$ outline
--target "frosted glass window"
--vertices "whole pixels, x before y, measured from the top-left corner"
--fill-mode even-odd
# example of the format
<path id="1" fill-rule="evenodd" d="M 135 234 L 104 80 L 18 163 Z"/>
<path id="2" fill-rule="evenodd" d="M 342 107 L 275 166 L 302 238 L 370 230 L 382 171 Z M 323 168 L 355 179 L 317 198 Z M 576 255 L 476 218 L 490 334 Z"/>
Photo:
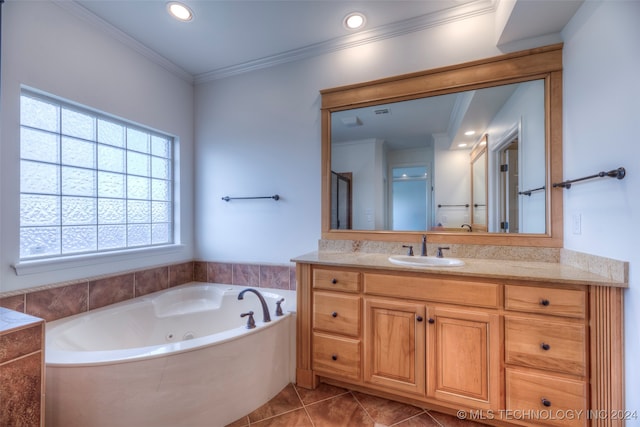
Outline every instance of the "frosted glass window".
<path id="1" fill-rule="evenodd" d="M 127 128 L 127 149 L 130 150 L 146 153 L 150 152 L 149 148 L 149 144 L 150 134 L 135 129 Z"/>
<path id="2" fill-rule="evenodd" d="M 106 171 L 110 171 L 123 173 L 125 172 L 124 161 L 126 151 L 123 149 L 111 147 L 107 145 L 98 145 L 98 169 Z"/>
<path id="3" fill-rule="evenodd" d="M 167 136 L 49 96 L 25 90 L 21 93 L 20 130 L 20 259 L 47 258 L 169 244 L 173 244 L 173 139 Z"/>
<path id="4" fill-rule="evenodd" d="M 96 199 L 87 197 L 62 197 L 62 225 L 96 224 L 97 218 L 97 212 Z"/>
<path id="5" fill-rule="evenodd" d="M 125 137 L 124 135 L 125 127 L 121 125 L 105 120 L 98 120 L 98 142 L 100 143 L 112 145 L 119 147 L 124 147 L 125 143 Z"/>
<path id="6" fill-rule="evenodd" d="M 66 167 L 62 166 L 62 176 L 61 180 L 62 184 L 62 194 L 67 195 L 90 196 L 94 196 L 96 192 L 96 172 L 97 171 L 72 167 Z"/>
<path id="7" fill-rule="evenodd" d="M 60 149 L 59 144 L 59 137 L 55 134 L 49 133 L 27 128 L 23 128 L 21 131 L 21 158 L 25 159 L 45 162 L 50 163 L 55 163 L 59 162 Z"/>
<path id="8" fill-rule="evenodd" d="M 96 144 L 91 142 L 87 142 L 80 139 L 64 137 L 62 139 L 62 164 L 65 165 L 76 166 L 94 169 L 95 165 L 96 155 L 95 157 Z"/>
<path id="9" fill-rule="evenodd" d="M 95 117 L 88 114 L 83 113 L 65 108 L 62 108 L 61 113 L 62 134 L 64 135 L 73 136 L 91 141 L 95 141 Z"/>
<path id="10" fill-rule="evenodd" d="M 129 151 L 127 154 L 127 172 L 134 175 L 149 176 L 149 170 L 150 156 L 148 155 L 138 153 Z"/>
<path id="11" fill-rule="evenodd" d="M 98 199 L 98 224 L 121 224 L 126 222 L 126 205 L 125 200 L 117 199 Z"/>

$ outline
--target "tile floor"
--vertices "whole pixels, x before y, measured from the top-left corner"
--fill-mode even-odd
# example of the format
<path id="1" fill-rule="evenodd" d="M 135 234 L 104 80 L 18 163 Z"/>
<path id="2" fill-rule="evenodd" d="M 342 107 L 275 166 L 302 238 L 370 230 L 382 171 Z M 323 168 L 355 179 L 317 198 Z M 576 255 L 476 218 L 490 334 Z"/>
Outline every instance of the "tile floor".
<path id="1" fill-rule="evenodd" d="M 479 423 L 459 419 L 453 416 L 426 410 L 413 406 L 325 384 L 321 384 L 316 390 L 309 390 L 289 384 L 273 399 L 253 412 L 230 424 L 226 427 L 243 427 L 247 426 L 266 427 L 421 427 L 482 427 Z"/>

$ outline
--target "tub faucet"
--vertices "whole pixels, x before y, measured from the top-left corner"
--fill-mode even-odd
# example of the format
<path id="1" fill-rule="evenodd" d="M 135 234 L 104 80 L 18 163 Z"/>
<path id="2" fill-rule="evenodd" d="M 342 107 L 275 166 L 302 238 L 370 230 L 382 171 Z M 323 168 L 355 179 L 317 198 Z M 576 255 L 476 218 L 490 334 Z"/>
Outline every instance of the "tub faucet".
<path id="1" fill-rule="evenodd" d="M 247 292 L 251 292 L 256 294 L 260 301 L 263 311 L 263 322 L 270 322 L 271 320 L 267 304 L 264 298 L 260 292 L 256 290 L 251 288 L 247 288 L 240 292 L 237 298 L 239 300 L 243 300 L 244 298 L 244 294 Z"/>

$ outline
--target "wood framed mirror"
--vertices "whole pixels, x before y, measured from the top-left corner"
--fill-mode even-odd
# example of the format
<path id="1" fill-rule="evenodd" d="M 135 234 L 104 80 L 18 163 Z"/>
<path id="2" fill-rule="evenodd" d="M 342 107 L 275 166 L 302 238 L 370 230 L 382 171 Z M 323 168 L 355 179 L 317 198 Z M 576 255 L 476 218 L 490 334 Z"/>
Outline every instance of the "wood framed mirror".
<path id="1" fill-rule="evenodd" d="M 428 234 L 428 242 L 549 247 L 563 247 L 562 190 L 552 188 L 552 182 L 562 181 L 562 45 L 558 44 L 456 65 L 357 84 L 322 90 L 322 239 L 401 241 L 419 241 L 423 234 Z M 464 171 L 452 168 L 441 161 L 437 151 L 445 138 L 452 147 L 456 141 L 433 132 L 428 136 L 436 151 L 409 146 L 400 154 L 388 150 L 391 139 L 380 129 L 362 139 L 341 145 L 340 127 L 345 129 L 344 135 L 354 132 L 367 121 L 358 116 L 368 110 L 377 115 L 394 114 L 409 105 L 439 102 L 428 116 L 421 112 L 424 123 L 444 111 L 448 117 L 453 117 L 441 102 L 449 102 L 450 108 L 472 110 L 475 104 L 476 116 L 485 113 L 495 122 L 507 107 L 519 103 L 512 94 L 526 91 L 537 86 L 538 112 L 534 121 L 540 124 L 535 137 L 522 132 L 530 128 L 526 111 L 514 110 L 512 121 L 502 127 L 513 125 L 522 145 L 538 138 L 540 147 L 535 149 L 538 163 L 525 169 L 537 172 L 518 185 L 534 185 L 546 188 L 534 199 L 528 198 L 519 213 L 536 212 L 537 217 L 532 222 L 525 217 L 521 224 L 537 223 L 537 227 L 530 230 L 524 225 L 518 231 L 508 233 L 499 229 L 498 208 L 499 181 L 493 170 L 499 166 L 498 148 L 487 147 L 485 151 L 487 188 L 485 213 L 489 218 L 470 232 L 460 232 L 460 223 L 474 223 L 474 218 L 481 210 L 472 208 L 470 152 L 448 154 L 464 158 Z M 400 229 L 394 229 L 402 213 L 395 212 L 393 205 L 397 199 L 392 182 L 399 181 L 395 171 L 420 171 L 421 176 L 407 175 L 421 194 L 410 198 L 424 200 L 427 206 L 416 209 L 411 222 L 403 221 Z M 332 175 L 346 171 L 353 172 L 350 211 L 352 225 L 346 229 L 338 229 L 332 221 Z M 454 185 L 466 189 L 455 196 L 450 205 L 459 210 L 460 216 L 452 221 L 455 211 L 445 212 L 441 194 L 456 194 L 445 188 L 443 171 L 462 180 Z M 373 160 L 368 164 L 355 165 L 344 162 L 345 158 L 363 159 L 363 144 Z M 478 135 L 500 142 L 504 137 L 489 132 L 480 128 Z M 491 100 L 502 96 L 505 100 L 492 111 Z M 348 153 L 357 148 L 356 155 Z M 460 133 L 464 130 L 458 122 Z M 449 221 L 451 226 L 442 226 Z"/>

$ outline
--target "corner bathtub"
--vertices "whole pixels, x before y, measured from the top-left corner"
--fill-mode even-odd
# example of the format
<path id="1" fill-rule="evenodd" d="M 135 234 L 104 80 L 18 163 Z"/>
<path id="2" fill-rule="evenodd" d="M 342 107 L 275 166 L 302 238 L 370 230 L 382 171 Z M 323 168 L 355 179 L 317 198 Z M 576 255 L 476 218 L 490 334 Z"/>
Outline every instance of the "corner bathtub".
<path id="1" fill-rule="evenodd" d="M 46 332 L 46 427 L 162 427 L 219 427 L 234 421 L 265 403 L 294 379 L 295 323 L 287 308 L 295 310 L 295 292 L 257 288 L 267 301 L 272 321 L 264 324 L 261 306 L 256 294 L 246 292 L 243 300 L 237 300 L 238 293 L 247 287 L 218 284 L 191 283 L 49 323 Z M 252 310 L 257 328 L 246 329 L 247 317 L 241 319 L 240 314 Z M 275 316 L 275 301 L 283 297 L 284 316 Z"/>

